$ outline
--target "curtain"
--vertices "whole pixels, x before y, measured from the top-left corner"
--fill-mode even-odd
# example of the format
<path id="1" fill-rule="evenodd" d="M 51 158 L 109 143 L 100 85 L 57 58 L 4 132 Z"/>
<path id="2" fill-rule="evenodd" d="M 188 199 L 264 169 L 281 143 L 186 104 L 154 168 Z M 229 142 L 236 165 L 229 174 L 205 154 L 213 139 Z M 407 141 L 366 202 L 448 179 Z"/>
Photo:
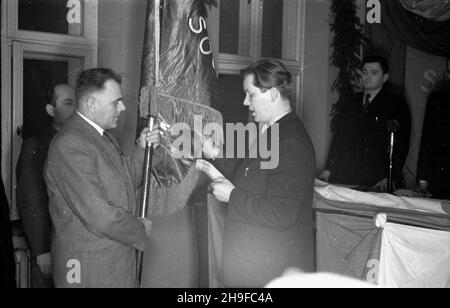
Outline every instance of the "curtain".
<path id="1" fill-rule="evenodd" d="M 391 65 L 391 84 L 397 92 L 403 91 L 404 84 L 406 45 L 409 45 L 417 49 L 433 55 L 444 57 L 450 57 L 450 19 L 443 21 L 430 20 L 406 10 L 403 5 L 410 4 L 413 2 L 432 5 L 436 1 L 388 0 L 380 0 L 382 11 L 382 22 L 379 24 L 366 24 L 366 35 L 368 38 L 368 45 L 365 49 L 366 53 L 379 54 L 388 59 Z M 425 6 L 416 7 L 416 11 L 420 8 L 424 10 Z"/>
<path id="2" fill-rule="evenodd" d="M 436 21 L 445 21 L 450 19 L 450 2 L 446 0 L 400 0 L 401 4 L 403 8 L 416 14 L 428 19 Z"/>
<path id="3" fill-rule="evenodd" d="M 385 0 L 381 0 L 382 6 L 382 22 L 393 34 L 397 39 L 402 41 L 415 48 L 423 51 L 427 53 L 439 56 L 446 57 L 450 56 L 450 20 L 441 22 L 430 20 L 405 10 L 399 1 Z"/>

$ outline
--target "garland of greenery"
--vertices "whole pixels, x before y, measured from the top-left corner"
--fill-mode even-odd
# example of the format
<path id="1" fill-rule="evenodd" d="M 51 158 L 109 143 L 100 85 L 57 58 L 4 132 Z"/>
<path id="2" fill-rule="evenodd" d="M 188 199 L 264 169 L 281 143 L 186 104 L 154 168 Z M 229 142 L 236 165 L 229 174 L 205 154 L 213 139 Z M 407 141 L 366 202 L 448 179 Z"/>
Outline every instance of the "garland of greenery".
<path id="1" fill-rule="evenodd" d="M 334 51 L 331 60 L 333 65 L 339 69 L 339 73 L 337 79 L 333 82 L 332 90 L 339 92 L 339 99 L 337 103 L 333 105 L 331 116 L 331 128 L 333 132 L 341 115 L 345 114 L 346 103 L 351 97 L 355 87 L 359 81 L 360 77 L 359 69 L 362 63 L 360 56 L 364 40 L 363 27 L 357 15 L 357 9 L 356 0 L 333 0 L 331 8 L 334 20 L 330 25 L 331 29 L 335 34 L 332 45 Z"/>

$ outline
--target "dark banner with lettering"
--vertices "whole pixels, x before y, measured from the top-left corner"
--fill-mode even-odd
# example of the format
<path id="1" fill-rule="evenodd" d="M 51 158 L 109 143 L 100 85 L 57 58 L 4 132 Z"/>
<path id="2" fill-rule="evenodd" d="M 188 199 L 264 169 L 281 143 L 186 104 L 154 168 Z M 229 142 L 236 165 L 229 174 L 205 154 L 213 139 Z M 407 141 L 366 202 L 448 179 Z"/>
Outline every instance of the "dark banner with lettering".
<path id="1" fill-rule="evenodd" d="M 147 217 L 153 221 L 153 230 L 144 255 L 142 286 L 158 288 L 190 288 L 198 286 L 198 255 L 192 209 L 203 186 L 200 173 L 192 164 L 201 154 L 201 141 L 204 127 L 209 124 L 219 124 L 215 127 L 222 127 L 222 115 L 214 108 L 218 103 L 217 78 L 213 63 L 212 50 L 207 31 L 206 14 L 206 6 L 211 0 L 149 0 L 143 56 L 140 101 L 141 124 L 149 114 L 158 117 L 163 135 L 160 150 L 164 150 L 162 162 L 154 168 L 152 175 Z M 174 147 L 183 152 L 181 156 L 173 152 Z M 186 141 L 180 148 L 178 143 L 180 139 Z"/>
<path id="2" fill-rule="evenodd" d="M 150 114 L 158 116 L 159 120 L 171 127 L 178 123 L 186 124 L 194 131 L 194 127 L 203 127 L 209 123 L 217 123 L 222 126 L 222 115 L 213 108 L 218 105 L 217 76 L 214 67 L 211 46 L 207 31 L 206 15 L 207 11 L 206 6 L 212 2 L 208 0 L 156 0 L 148 2 L 147 21 L 143 56 L 140 101 L 140 117 L 144 118 Z M 149 211 L 153 215 L 170 215 L 183 208 L 195 187 L 198 176 L 192 166 L 181 163 L 178 159 L 173 158 L 167 151 L 164 163 L 157 168 L 155 174 L 157 178 L 153 186 L 152 197 L 156 199 L 150 201 Z M 166 148 L 170 148 L 170 142 L 177 137 L 169 134 L 166 138 Z M 199 119 L 200 115 L 202 121 L 200 126 L 197 120 L 194 125 L 194 119 Z M 155 5 L 159 5 L 160 11 L 155 11 Z"/>

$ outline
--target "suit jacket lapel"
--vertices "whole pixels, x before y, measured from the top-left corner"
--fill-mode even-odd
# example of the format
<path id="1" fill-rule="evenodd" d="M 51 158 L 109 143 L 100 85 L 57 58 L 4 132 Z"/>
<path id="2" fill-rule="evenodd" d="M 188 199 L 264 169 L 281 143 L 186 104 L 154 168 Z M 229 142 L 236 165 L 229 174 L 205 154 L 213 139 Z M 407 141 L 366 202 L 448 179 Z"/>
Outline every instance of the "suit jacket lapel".
<path id="1" fill-rule="evenodd" d="M 377 110 L 381 107 L 378 107 L 385 101 L 386 91 L 387 91 L 385 87 L 387 86 L 383 86 L 383 87 L 377 95 L 376 95 L 371 104 L 372 110 L 376 111 Z"/>
<path id="2" fill-rule="evenodd" d="M 242 174 L 246 168 L 256 160 L 258 162 L 262 160 L 259 149 L 260 148 L 261 140 L 265 140 L 262 138 L 266 138 L 267 142 L 266 145 L 267 149 L 271 148 L 271 142 L 272 126 L 268 127 L 268 129 L 263 133 L 261 133 L 261 129 L 258 124 L 258 136 L 250 146 L 250 153 L 254 152 L 258 153 L 256 158 L 247 158 L 243 161 L 238 170 L 238 174 Z M 281 136 L 282 127 L 285 121 L 289 121 L 293 114 L 292 111 L 274 124 L 279 124 L 279 136 L 278 143 Z"/>
<path id="3" fill-rule="evenodd" d="M 81 132 L 96 145 L 111 162 L 119 172 L 121 174 L 122 178 L 127 180 L 129 186 L 133 187 L 130 177 L 126 168 L 127 168 L 119 154 L 113 144 L 110 143 L 93 128 L 90 124 L 83 120 L 80 116 L 76 114 L 76 122 L 81 129 Z M 115 141 L 111 138 L 113 142 Z"/>
<path id="4" fill-rule="evenodd" d="M 113 135 L 105 131 L 104 133 L 108 134 L 106 138 L 102 136 L 102 138 L 111 150 L 106 154 L 109 154 L 110 159 L 114 162 L 117 168 L 121 173 L 124 180 L 126 179 L 126 183 L 128 187 L 129 197 L 129 204 L 133 204 L 135 201 L 135 197 L 133 181 L 129 172 L 128 167 L 125 161 L 118 142 Z M 108 138 L 109 140 L 105 139 Z"/>

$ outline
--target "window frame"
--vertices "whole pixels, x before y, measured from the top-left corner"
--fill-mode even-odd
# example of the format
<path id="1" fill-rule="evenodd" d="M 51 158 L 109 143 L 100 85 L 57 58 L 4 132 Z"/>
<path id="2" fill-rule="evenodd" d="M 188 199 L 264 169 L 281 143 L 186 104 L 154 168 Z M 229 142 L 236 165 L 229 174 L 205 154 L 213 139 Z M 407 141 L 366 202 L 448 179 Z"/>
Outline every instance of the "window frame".
<path id="1" fill-rule="evenodd" d="M 12 220 L 19 218 L 15 204 L 15 167 L 22 142 L 21 137 L 16 133 L 23 120 L 23 64 L 24 58 L 59 59 L 67 59 L 82 58 L 84 62 L 83 69 L 95 67 L 97 63 L 98 45 L 97 41 L 98 35 L 98 0 L 85 0 L 83 12 L 83 36 L 78 36 L 23 30 L 18 29 L 19 5 L 17 0 L 6 0 L 1 2 L 1 72 L 2 76 L 1 91 L 1 112 L 2 116 L 1 129 L 1 156 L 2 176 L 8 201 L 10 205 Z M 70 76 L 69 81 L 74 81 L 74 76 Z"/>
<path id="2" fill-rule="evenodd" d="M 248 40 L 249 44 L 244 44 L 239 46 L 239 55 L 234 54 L 220 53 L 219 47 L 220 41 L 219 35 L 220 31 L 220 1 L 227 1 L 225 0 L 219 0 L 219 6 L 210 8 L 208 12 L 208 25 L 209 33 L 215 57 L 215 66 L 218 74 L 232 74 L 237 75 L 242 70 L 261 58 L 262 33 L 263 11 L 260 6 L 264 2 L 261 0 L 241 0 L 240 5 L 240 20 L 239 41 Z M 283 40 L 283 44 L 282 48 L 283 58 L 277 60 L 281 61 L 292 74 L 294 78 L 294 83 L 296 106 L 296 112 L 301 117 L 303 113 L 303 92 L 302 88 L 303 82 L 305 34 L 305 22 L 306 0 L 286 0 L 282 14 L 287 17 L 283 19 L 283 36 L 289 36 L 296 37 L 296 40 Z M 293 28 L 288 26 L 296 19 L 296 24 Z M 290 50 L 289 54 L 293 57 L 287 55 L 286 50 Z M 289 28 L 292 32 L 286 32 Z M 296 5 L 298 9 L 293 9 Z M 242 22 L 243 18 L 247 19 Z"/>
<path id="3" fill-rule="evenodd" d="M 49 43 L 56 43 L 68 45 L 89 46 L 95 45 L 97 37 L 97 18 L 98 0 L 84 0 L 83 17 L 83 26 L 84 32 L 83 36 L 79 36 L 33 31 L 19 29 L 19 0 L 8 0 L 3 2 L 5 3 L 3 11 L 7 12 L 7 23 L 6 27 L 7 31 L 6 35 L 11 38 L 22 41 L 40 43 L 44 42 Z"/>

